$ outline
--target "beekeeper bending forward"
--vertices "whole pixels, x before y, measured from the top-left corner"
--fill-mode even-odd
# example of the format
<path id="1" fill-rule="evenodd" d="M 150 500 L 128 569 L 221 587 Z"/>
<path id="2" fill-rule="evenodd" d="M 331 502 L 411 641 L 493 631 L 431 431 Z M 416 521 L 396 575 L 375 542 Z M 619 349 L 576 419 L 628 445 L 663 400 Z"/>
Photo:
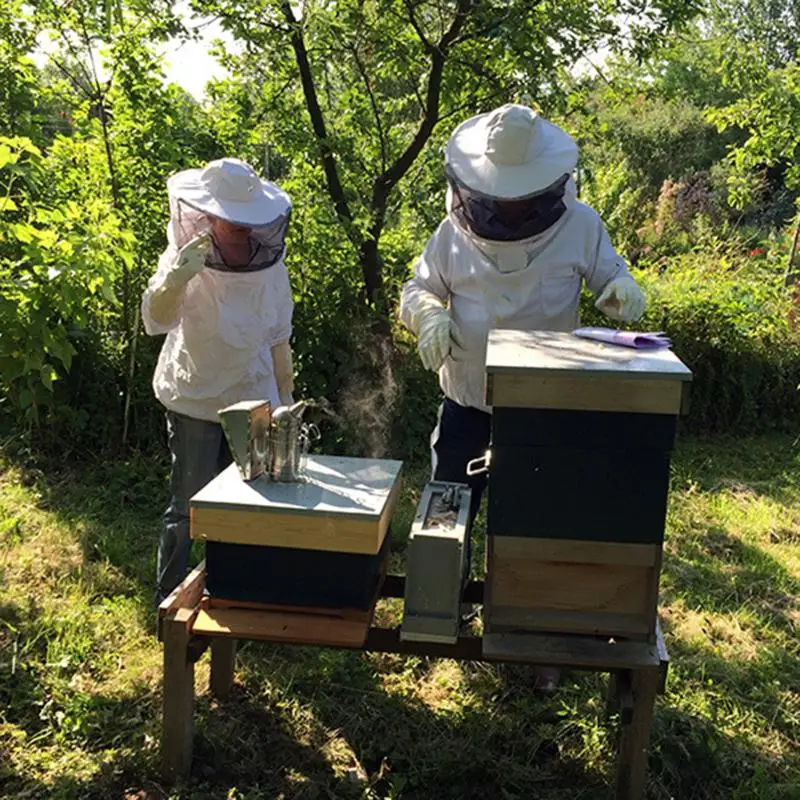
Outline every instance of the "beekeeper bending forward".
<path id="1" fill-rule="evenodd" d="M 170 504 L 166 511 L 158 553 L 156 601 L 163 599 L 184 579 L 188 567 L 190 549 L 188 500 L 232 460 L 217 416 L 220 408 L 244 400 L 269 400 L 273 407 L 292 402 L 293 370 L 290 343 L 293 303 L 288 273 L 283 260 L 291 203 L 288 195 L 272 183 L 260 179 L 249 165 L 233 157 L 210 162 L 205 168 L 184 170 L 167 180 L 170 215 L 167 246 L 142 298 L 142 316 L 149 335 L 166 334 L 152 381 L 156 397 L 166 409 L 168 443 L 172 459 Z"/>
<path id="2" fill-rule="evenodd" d="M 569 331 L 579 326 L 579 303 L 582 281 L 596 297 L 596 305 L 613 320 L 637 320 L 645 309 L 645 298 L 614 248 L 597 212 L 576 200 L 571 175 L 577 165 L 578 147 L 568 134 L 524 105 L 510 104 L 468 120 L 455 129 L 446 147 L 447 215 L 428 242 L 414 269 L 414 277 L 404 285 L 399 317 L 418 337 L 418 349 L 425 368 L 438 372 L 445 397 L 432 439 L 433 477 L 438 480 L 468 482 L 473 486 L 473 514 L 477 510 L 486 476 L 466 477 L 467 462 L 483 455 L 490 441 L 490 410 L 485 404 L 485 353 L 490 328 Z"/>

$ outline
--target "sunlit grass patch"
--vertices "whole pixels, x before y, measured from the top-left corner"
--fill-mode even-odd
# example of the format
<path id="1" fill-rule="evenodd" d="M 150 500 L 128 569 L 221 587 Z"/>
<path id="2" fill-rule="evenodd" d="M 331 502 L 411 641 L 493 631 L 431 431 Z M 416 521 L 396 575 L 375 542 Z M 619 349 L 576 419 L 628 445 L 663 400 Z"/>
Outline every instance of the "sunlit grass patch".
<path id="1" fill-rule="evenodd" d="M 605 719 L 602 675 L 567 673 L 561 691 L 549 701 L 532 694 L 529 668 L 251 643 L 242 644 L 232 699 L 223 705 L 207 694 L 208 656 L 198 662 L 195 758 L 191 781 L 169 792 L 161 792 L 157 767 L 160 714 L 161 647 L 156 640 L 151 587 L 159 519 L 166 497 L 164 465 L 135 460 L 125 464 L 99 464 L 87 471 L 34 476 L 6 467 L 0 486 L 0 796 L 79 800 L 195 800 L 281 798 L 515 798 L 604 800 L 613 796 L 614 729 Z M 790 800 L 800 797 L 800 652 L 798 646 L 800 567 L 800 461 L 792 438 L 775 436 L 745 441 L 683 442 L 675 458 L 661 590 L 661 617 L 672 659 L 667 694 L 660 700 L 651 749 L 649 798 Z M 404 497 L 392 527 L 392 569 L 403 569 L 403 544 L 428 468 L 409 470 Z M 380 601 L 375 620 L 389 626 L 401 621 L 402 599 Z"/>

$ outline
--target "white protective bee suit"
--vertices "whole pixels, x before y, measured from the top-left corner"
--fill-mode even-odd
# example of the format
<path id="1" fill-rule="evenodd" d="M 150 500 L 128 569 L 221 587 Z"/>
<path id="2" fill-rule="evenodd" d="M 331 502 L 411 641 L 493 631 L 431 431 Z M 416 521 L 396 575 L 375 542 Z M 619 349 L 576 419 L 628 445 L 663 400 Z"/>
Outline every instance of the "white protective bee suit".
<path id="1" fill-rule="evenodd" d="M 166 334 L 153 378 L 154 394 L 166 409 L 167 435 L 171 459 L 171 500 L 164 517 L 158 552 L 156 603 L 163 601 L 188 573 L 190 549 L 189 499 L 232 461 L 218 417 L 218 410 L 243 400 L 269 400 L 273 408 L 292 402 L 293 376 L 291 345 L 293 302 L 288 273 L 284 263 L 285 239 L 291 208 L 289 196 L 273 184 L 260 179 L 249 165 L 237 159 L 226 158 L 211 162 L 205 168 L 185 170 L 166 181 L 171 215 L 167 233 L 168 245 L 142 297 L 142 318 L 149 335 Z M 215 232 L 236 230 L 236 264 L 226 265 L 224 252 L 232 253 L 230 239 L 218 246 Z"/>
<path id="2" fill-rule="evenodd" d="M 576 199 L 571 174 L 577 164 L 578 148 L 566 133 L 524 106 L 509 105 L 467 121 L 454 132 L 447 146 L 448 212 L 414 266 L 414 277 L 403 286 L 399 318 L 418 335 L 427 315 L 449 316 L 450 343 L 442 363 L 430 365 L 438 370 L 443 394 L 460 405 L 485 410 L 485 358 L 488 333 L 491 328 L 571 331 L 579 326 L 579 300 L 583 282 L 598 298 L 598 306 L 615 319 L 637 319 L 644 311 L 644 301 L 622 258 L 615 251 L 598 213 Z M 487 214 L 485 205 L 470 215 L 470 202 L 473 197 L 503 200 L 543 198 L 544 202 L 516 231 L 501 224 L 499 233 L 507 239 L 492 239 L 479 235 Z M 492 221 L 484 226 L 487 233 L 492 233 Z M 631 300 L 620 304 L 619 293 Z"/>
<path id="3" fill-rule="evenodd" d="M 292 204 L 287 194 L 276 186 L 242 170 L 234 159 L 223 159 L 202 170 L 187 170 L 171 177 L 167 183 L 171 216 L 167 232 L 169 245 L 160 258 L 157 271 L 150 280 L 142 300 L 142 318 L 148 335 L 166 334 L 153 379 L 154 394 L 166 408 L 182 415 L 217 422 L 219 409 L 241 400 L 268 399 L 274 408 L 281 404 L 281 388 L 286 402 L 291 402 L 291 364 L 286 376 L 285 354 L 292 330 L 293 301 L 288 272 L 284 263 L 285 237 Z M 184 248 L 210 232 L 210 216 L 252 226 L 250 234 L 253 250 L 251 264 L 245 269 L 232 270 L 226 267 L 211 239 L 207 241 L 199 271 L 190 270 L 177 281 L 173 280 L 181 265 L 179 255 Z M 166 289 L 172 289 L 172 309 L 156 318 L 152 308 L 155 298 Z"/>

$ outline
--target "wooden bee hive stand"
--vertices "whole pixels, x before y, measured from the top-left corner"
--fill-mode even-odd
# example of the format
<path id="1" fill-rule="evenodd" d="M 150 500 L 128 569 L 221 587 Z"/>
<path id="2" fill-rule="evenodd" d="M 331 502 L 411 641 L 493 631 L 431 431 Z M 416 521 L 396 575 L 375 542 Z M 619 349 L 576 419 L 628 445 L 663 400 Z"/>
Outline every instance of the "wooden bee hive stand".
<path id="1" fill-rule="evenodd" d="M 194 728 L 194 665 L 207 648 L 211 648 L 210 692 L 222 702 L 228 697 L 234 681 L 237 640 L 260 640 L 296 645 L 314 645 L 450 659 L 555 666 L 610 674 L 607 706 L 609 713 L 619 711 L 620 732 L 618 750 L 616 789 L 616 800 L 640 800 L 644 797 L 648 745 L 656 695 L 664 690 L 668 666 L 668 656 L 659 627 L 653 643 L 571 635 L 494 633 L 481 636 L 461 635 L 454 644 L 402 641 L 399 628 L 370 627 L 364 641 L 360 622 L 356 624 L 352 645 L 347 645 L 349 620 L 329 618 L 317 626 L 301 616 L 261 609 L 204 609 L 205 566 L 202 562 L 159 607 L 159 637 L 163 643 L 163 723 L 161 743 L 162 771 L 166 783 L 187 779 L 191 771 Z M 404 597 L 404 577 L 388 575 L 381 588 L 382 597 Z M 475 580 L 466 586 L 462 600 L 471 603 L 483 603 L 484 582 Z"/>

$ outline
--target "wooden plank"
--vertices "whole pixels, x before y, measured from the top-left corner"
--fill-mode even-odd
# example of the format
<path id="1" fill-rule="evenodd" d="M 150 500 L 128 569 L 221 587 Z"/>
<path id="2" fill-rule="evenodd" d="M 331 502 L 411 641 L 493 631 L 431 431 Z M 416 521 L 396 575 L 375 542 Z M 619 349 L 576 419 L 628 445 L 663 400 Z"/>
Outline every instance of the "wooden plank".
<path id="1" fill-rule="evenodd" d="M 208 609 L 199 612 L 192 628 L 194 635 L 220 636 L 244 639 L 256 639 L 300 644 L 362 647 L 366 638 L 368 625 L 358 622 L 310 615 L 259 611 L 240 609 Z"/>
<path id="2" fill-rule="evenodd" d="M 587 564 L 543 561 L 533 558 L 501 558 L 494 548 L 493 553 L 492 573 L 487 578 L 491 586 L 491 602 L 493 606 L 508 606 L 520 608 L 594 612 L 609 612 L 642 616 L 648 613 L 648 601 L 652 578 L 651 569 L 637 566 L 606 564 Z M 496 536 L 489 546 L 494 547 Z"/>
<path id="3" fill-rule="evenodd" d="M 171 592 L 160 604 L 158 608 L 158 614 L 157 631 L 159 640 L 163 640 L 163 619 L 169 614 L 181 608 L 192 608 L 196 607 L 202 596 L 205 585 L 205 561 L 203 560 L 189 573 L 182 583 Z"/>
<path id="4" fill-rule="evenodd" d="M 484 614 L 488 622 L 487 628 L 494 632 L 511 631 L 543 631 L 561 633 L 579 633 L 591 635 L 619 636 L 644 639 L 650 635 L 654 627 L 654 620 L 644 615 L 596 612 L 580 610 L 572 611 L 554 610 L 547 608 L 522 608 L 499 605 L 494 603 L 484 608 Z"/>
<path id="5" fill-rule="evenodd" d="M 493 329 L 488 334 L 486 369 L 489 375 L 508 373 L 550 375 L 566 375 L 591 379 L 601 376 L 690 381 L 693 374 L 670 349 L 639 350 L 577 337 L 568 332 L 529 330 Z"/>
<path id="6" fill-rule="evenodd" d="M 652 642 L 656 640 L 656 633 L 658 626 L 658 605 L 660 590 L 660 579 L 663 553 L 660 547 L 655 562 L 649 574 L 649 587 L 646 602 L 646 614 L 653 622 L 650 633 Z"/>
<path id="7" fill-rule="evenodd" d="M 194 729 L 194 664 L 188 656 L 188 648 L 190 637 L 190 623 L 195 613 L 189 609 L 180 608 L 169 612 L 163 619 L 162 630 L 164 646 L 163 660 L 161 763 L 162 777 L 166 782 L 171 783 L 185 779 L 189 774 L 191 766 Z"/>
<path id="8" fill-rule="evenodd" d="M 210 687 L 211 692 L 217 699 L 224 700 L 228 698 L 232 687 L 235 667 L 237 640 L 233 638 L 221 637 L 214 637 L 211 642 Z"/>
<path id="9" fill-rule="evenodd" d="M 228 467 L 190 500 L 191 536 L 203 540 L 341 552 L 376 554 L 386 534 L 399 493 L 399 477 L 403 462 L 381 459 L 358 459 L 328 456 L 310 456 L 303 480 L 293 483 L 277 483 L 263 477 L 250 481 L 242 480 L 235 465 Z"/>
<path id="10" fill-rule="evenodd" d="M 584 377 L 510 374 L 494 374 L 487 377 L 486 404 L 495 407 L 518 407 L 542 409 L 649 414 L 676 415 L 681 414 L 683 391 L 681 382 L 658 379 L 635 379 L 597 376 L 589 380 Z"/>
<path id="11" fill-rule="evenodd" d="M 646 642 L 597 639 L 584 636 L 563 636 L 529 633 L 491 633 L 483 636 L 483 655 L 488 660 L 543 664 L 558 666 L 570 666 L 578 669 L 601 670 L 616 670 L 637 667 L 658 666 L 658 655 L 654 646 Z"/>
<path id="12" fill-rule="evenodd" d="M 321 515 L 309 516 L 294 514 L 280 514 L 231 508 L 218 508 L 192 507 L 190 511 L 192 538 L 203 540 L 249 545 L 298 548 L 302 549 L 370 554 L 378 553 L 381 541 L 379 522 Z"/>
<path id="13" fill-rule="evenodd" d="M 649 743 L 654 712 L 654 706 L 660 679 L 660 668 L 657 664 L 650 667 L 632 669 L 630 673 L 630 684 L 632 696 L 632 704 L 629 722 L 622 724 L 617 765 L 616 800 L 641 800 L 645 797 L 647 762 Z"/>
<path id="14" fill-rule="evenodd" d="M 491 536 L 490 544 L 499 559 L 518 560 L 516 559 L 573 563 L 596 564 L 609 564 L 650 567 L 659 563 L 662 547 L 656 544 L 626 543 L 536 538 L 509 537 L 495 534 Z"/>
<path id="15" fill-rule="evenodd" d="M 206 610 L 211 609 L 239 609 L 286 613 L 310 614 L 317 616 L 329 617 L 333 619 L 344 619 L 356 622 L 369 623 L 373 614 L 373 610 L 342 609 L 262 603 L 244 600 L 232 600 L 223 598 L 206 596 L 201 602 L 201 608 Z"/>

